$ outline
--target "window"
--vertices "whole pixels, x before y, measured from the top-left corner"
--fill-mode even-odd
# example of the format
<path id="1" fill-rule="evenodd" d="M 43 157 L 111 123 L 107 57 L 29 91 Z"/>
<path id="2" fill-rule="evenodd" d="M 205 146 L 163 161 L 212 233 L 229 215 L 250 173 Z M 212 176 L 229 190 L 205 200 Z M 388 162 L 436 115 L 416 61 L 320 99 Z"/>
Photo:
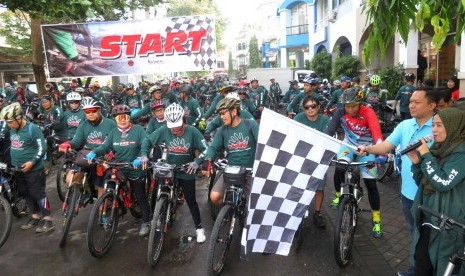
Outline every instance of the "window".
<path id="1" fill-rule="evenodd" d="M 287 31 L 286 35 L 291 36 L 293 35 L 306 34 L 308 33 L 308 23 L 307 8 L 307 4 L 305 3 L 301 3 L 299 4 L 294 6 L 291 10 L 291 21 L 290 26 L 287 27 Z"/>

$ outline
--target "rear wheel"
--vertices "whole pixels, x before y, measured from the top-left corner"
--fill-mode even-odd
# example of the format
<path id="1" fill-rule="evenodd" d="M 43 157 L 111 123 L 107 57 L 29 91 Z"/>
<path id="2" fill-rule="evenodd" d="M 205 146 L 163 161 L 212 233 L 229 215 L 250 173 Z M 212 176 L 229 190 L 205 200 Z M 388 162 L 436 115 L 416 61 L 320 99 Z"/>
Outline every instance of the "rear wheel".
<path id="1" fill-rule="evenodd" d="M 166 234 L 168 230 L 168 221 L 167 223 L 169 208 L 169 201 L 164 196 L 157 201 L 152 221 L 151 222 L 151 228 L 149 236 L 148 247 L 148 261 L 151 266 L 155 266 L 158 262 L 160 258 L 163 245 Z"/>
<path id="2" fill-rule="evenodd" d="M 60 243 L 60 247 L 63 247 L 66 243 L 66 241 L 72 220 L 75 214 L 75 211 L 78 206 L 78 198 L 80 193 L 79 188 L 77 184 L 75 184 L 70 188 L 68 197 L 69 203 L 63 212 L 63 218 L 62 231 Z"/>
<path id="3" fill-rule="evenodd" d="M 1 248 L 8 238 L 11 231 L 11 228 L 13 216 L 11 207 L 9 202 L 2 196 L 4 195 L 0 195 L 0 248 Z"/>
<path id="4" fill-rule="evenodd" d="M 334 233 L 334 254 L 336 262 L 339 266 L 344 267 L 349 263 L 351 257 L 351 253 L 352 249 L 355 230 L 355 217 L 354 217 L 356 210 L 355 211 L 356 205 L 355 200 L 348 196 L 343 196 L 339 205 L 338 211 L 336 219 L 336 225 Z"/>
<path id="5" fill-rule="evenodd" d="M 66 174 L 68 170 L 72 167 L 72 162 L 73 161 L 64 159 L 59 164 L 57 171 L 56 179 L 56 183 L 58 195 L 61 201 L 64 202 L 66 192 L 68 188 L 68 184 L 66 182 Z"/>
<path id="6" fill-rule="evenodd" d="M 118 224 L 118 205 L 117 200 L 114 196 L 113 192 L 106 192 L 99 198 L 93 207 L 90 214 L 87 230 L 87 240 L 88 248 L 92 256 L 99 258 L 103 257 L 107 252 L 115 235 Z"/>
<path id="7" fill-rule="evenodd" d="M 218 275 L 222 272 L 227 256 L 233 235 L 232 224 L 234 223 L 233 221 L 234 211 L 232 207 L 226 204 L 220 211 L 216 219 L 210 238 L 207 256 L 207 275 Z"/>

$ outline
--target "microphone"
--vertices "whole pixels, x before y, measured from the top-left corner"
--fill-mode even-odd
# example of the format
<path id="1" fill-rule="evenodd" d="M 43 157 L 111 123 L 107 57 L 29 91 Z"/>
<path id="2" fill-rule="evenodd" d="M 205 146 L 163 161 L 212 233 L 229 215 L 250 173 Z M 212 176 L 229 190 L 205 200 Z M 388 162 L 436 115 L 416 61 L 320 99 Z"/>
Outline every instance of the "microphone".
<path id="1" fill-rule="evenodd" d="M 410 152 L 411 151 L 416 149 L 420 146 L 421 146 L 422 143 L 419 139 L 418 141 L 414 143 L 409 145 L 399 153 L 402 155 L 403 155 Z M 434 138 L 433 135 L 430 135 L 423 137 L 427 143 L 433 141 Z"/>

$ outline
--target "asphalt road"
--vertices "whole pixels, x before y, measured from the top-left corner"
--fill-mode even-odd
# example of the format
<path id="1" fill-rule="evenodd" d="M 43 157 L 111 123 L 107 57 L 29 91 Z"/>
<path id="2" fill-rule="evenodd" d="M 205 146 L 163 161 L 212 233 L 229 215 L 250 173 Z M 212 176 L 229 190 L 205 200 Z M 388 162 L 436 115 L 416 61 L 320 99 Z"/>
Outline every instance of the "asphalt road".
<path id="1" fill-rule="evenodd" d="M 157 267 L 151 268 L 147 261 L 147 246 L 148 238 L 141 238 L 137 236 L 140 223 L 128 213 L 120 221 L 115 239 L 108 254 L 100 259 L 93 258 L 87 249 L 86 236 L 87 221 L 92 205 L 86 206 L 73 221 L 67 244 L 63 249 L 59 247 L 61 228 L 60 208 L 61 204 L 55 188 L 55 168 L 47 180 L 47 189 L 57 226 L 54 232 L 47 234 L 35 234 L 33 229 L 21 231 L 20 227 L 28 218 L 15 219 L 9 239 L 0 250 L 0 275 L 149 275 L 153 274 L 172 275 L 206 275 L 206 259 L 209 236 L 214 223 L 209 217 L 206 203 L 207 195 L 207 180 L 201 177 L 197 181 L 197 199 L 200 206 L 203 223 L 207 233 L 207 242 L 203 244 L 196 244 L 193 222 L 186 204 L 178 210 L 176 221 L 167 236 L 166 242 L 162 250 L 162 257 Z M 300 249 L 289 256 L 250 254 L 245 261 L 239 258 L 239 237 L 231 249 L 222 275 L 360 275 L 360 266 L 353 262 L 342 270 L 336 265 L 333 255 L 333 230 L 329 222 L 325 230 L 316 228 L 309 217 L 304 230 L 304 240 Z M 183 242 L 183 236 L 193 236 L 193 242 Z"/>

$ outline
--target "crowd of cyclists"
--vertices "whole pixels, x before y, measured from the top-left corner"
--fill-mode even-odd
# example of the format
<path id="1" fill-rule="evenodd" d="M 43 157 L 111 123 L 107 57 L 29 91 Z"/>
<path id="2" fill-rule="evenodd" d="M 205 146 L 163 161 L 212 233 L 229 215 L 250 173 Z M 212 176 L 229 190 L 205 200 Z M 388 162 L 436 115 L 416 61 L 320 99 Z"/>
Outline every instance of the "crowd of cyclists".
<path id="1" fill-rule="evenodd" d="M 7 152 L 2 153 L 2 161 L 22 169 L 17 175 L 18 186 L 28 199 L 29 220 L 20 227 L 24 230 L 34 228 L 37 233 L 49 232 L 55 228 L 55 223 L 50 214 L 51 207 L 45 191 L 46 179 L 43 160 L 48 149 L 42 129 L 46 126 L 53 131 L 47 134 L 57 136 L 64 141 L 59 146 L 59 151 L 66 152 L 72 149 L 82 151 L 88 163 L 89 182 L 96 198 L 102 195 L 105 175 L 101 166 L 93 161 L 100 157 L 117 162 L 130 162 L 133 168 L 121 168 L 133 188 L 142 212 L 142 220 L 138 236 L 148 236 L 150 229 L 150 210 L 146 192 L 147 163 L 160 159 L 164 147 L 167 162 L 179 166 L 188 164 L 187 171 L 176 175 L 195 224 L 198 244 L 207 240 L 195 194 L 195 174 L 200 170 L 209 177 L 213 163 L 223 148 L 229 164 L 251 168 L 254 160 L 261 114 L 264 108 L 270 108 L 296 121 L 332 136 L 342 130 L 344 144 L 358 147 L 382 144 L 384 139 L 379 117 L 385 108 L 388 94 L 381 86 L 380 75 L 368 75 L 365 79 L 365 84 L 360 84 L 360 78 L 344 76 L 332 83 L 313 74 L 304 78 L 302 91 L 297 80 L 291 80 L 285 92 L 272 76 L 269 85 L 263 85 L 255 78 L 242 78 L 236 83 L 228 83 L 220 78 L 210 77 L 185 80 L 165 78 L 155 83 L 141 82 L 137 87 L 131 83 L 118 83 L 115 90 L 100 86 L 97 81 L 85 88 L 76 80 L 72 81 L 67 91 L 61 92 L 51 83 L 44 84 L 46 93 L 35 103 L 30 101 L 13 85 L 5 86 L 0 102 L 2 126 L 2 144 L 12 145 Z M 381 220 L 381 204 L 376 182 L 377 168 L 361 168 L 362 177 L 367 188 L 373 223 L 372 236 L 379 239 L 384 235 Z M 395 98 L 395 108 L 398 102 L 402 120 L 411 118 L 411 96 L 417 89 L 413 86 L 416 76 L 410 73 L 405 75 L 405 85 L 400 88 Z M 386 152 L 379 152 L 360 154 L 351 147 L 343 146 L 337 154 L 337 159 L 385 162 Z M 322 180 L 315 195 L 315 210 L 313 221 L 319 227 L 325 227 L 326 223 L 321 211 L 324 196 L 323 192 L 326 180 Z M 211 201 L 219 206 L 222 202 L 225 185 L 223 179 L 219 176 L 210 194 Z M 336 168 L 334 175 L 335 196 L 331 203 L 332 207 L 337 208 L 340 196 L 340 187 L 344 179 L 344 172 Z M 245 187 L 246 194 L 250 193 L 251 184 L 250 180 Z M 451 99 L 444 95 L 446 102 Z"/>

